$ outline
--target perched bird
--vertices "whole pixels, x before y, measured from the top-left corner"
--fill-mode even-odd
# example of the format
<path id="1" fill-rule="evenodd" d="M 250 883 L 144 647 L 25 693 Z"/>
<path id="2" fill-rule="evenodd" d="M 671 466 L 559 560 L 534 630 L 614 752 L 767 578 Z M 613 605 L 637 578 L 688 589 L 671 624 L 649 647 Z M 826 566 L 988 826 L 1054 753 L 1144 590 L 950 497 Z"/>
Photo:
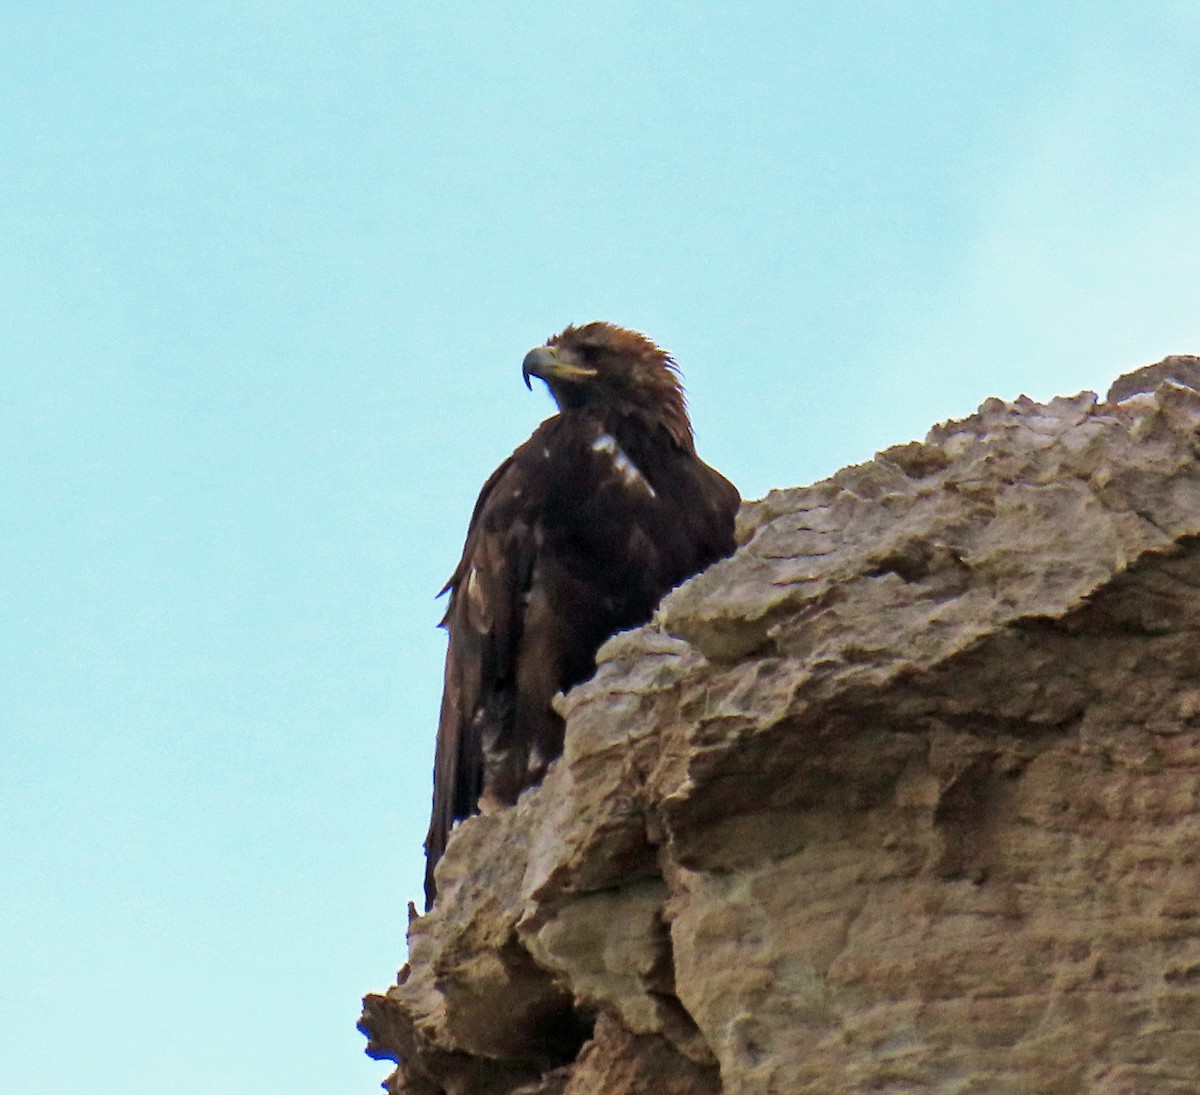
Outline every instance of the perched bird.
<path id="1" fill-rule="evenodd" d="M 427 838 L 426 907 L 431 907 L 435 892 L 434 870 L 456 820 L 513 804 L 523 790 L 538 783 L 563 748 L 564 722 L 551 706 L 554 696 L 593 674 L 597 648 L 614 633 L 646 622 L 664 593 L 734 550 L 734 518 L 741 500 L 735 487 L 697 456 L 677 367 L 669 355 L 643 335 L 600 321 L 569 327 L 525 356 L 522 372 L 528 388 L 532 377 L 545 382 L 559 409 L 486 480 L 474 509 L 462 556 L 445 589 L 451 596 L 443 624 L 450 631 L 435 757 L 432 818 Z"/>

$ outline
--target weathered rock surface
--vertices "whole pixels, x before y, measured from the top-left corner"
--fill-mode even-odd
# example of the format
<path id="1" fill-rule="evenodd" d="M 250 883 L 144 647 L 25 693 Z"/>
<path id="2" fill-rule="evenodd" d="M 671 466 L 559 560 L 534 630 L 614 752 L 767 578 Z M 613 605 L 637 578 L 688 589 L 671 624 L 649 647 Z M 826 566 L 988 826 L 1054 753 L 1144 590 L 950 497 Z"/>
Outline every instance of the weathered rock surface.
<path id="1" fill-rule="evenodd" d="M 1178 357 L 1120 379 L 1104 403 L 1089 393 L 1048 403 L 988 401 L 974 414 L 808 488 L 780 491 L 743 508 L 740 552 L 668 596 L 653 624 L 609 641 L 595 678 L 566 697 L 567 751 L 545 782 L 509 811 L 460 825 L 439 868 L 437 908 L 409 924 L 410 959 L 399 984 L 366 1000 L 363 1024 L 374 1055 L 401 1062 L 388 1087 L 412 1095 L 543 1095 L 887 1092 L 989 1095 L 1194 1095 L 1200 1088 L 1200 399 L 1200 359 Z"/>

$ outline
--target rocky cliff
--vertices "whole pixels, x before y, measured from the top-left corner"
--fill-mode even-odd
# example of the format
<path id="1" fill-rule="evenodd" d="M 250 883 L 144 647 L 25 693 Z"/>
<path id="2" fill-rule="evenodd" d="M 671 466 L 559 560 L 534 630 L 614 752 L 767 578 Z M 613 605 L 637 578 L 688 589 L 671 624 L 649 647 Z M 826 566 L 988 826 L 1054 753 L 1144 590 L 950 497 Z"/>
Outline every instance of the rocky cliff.
<path id="1" fill-rule="evenodd" d="M 1198 1093 L 1200 1085 L 1200 358 L 1175 357 L 1120 379 L 1103 402 L 1090 393 L 1047 403 L 988 401 L 974 414 L 808 488 L 780 491 L 743 509 L 740 552 L 669 595 L 653 624 L 607 643 L 595 679 L 566 696 L 567 750 L 544 783 L 510 811 L 461 824 L 440 867 L 436 910 L 409 923 L 409 961 L 393 988 L 367 998 L 362 1023 L 372 1055 L 400 1062 L 388 1088 L 411 1095 L 745 1095 L 819 1093 Z"/>

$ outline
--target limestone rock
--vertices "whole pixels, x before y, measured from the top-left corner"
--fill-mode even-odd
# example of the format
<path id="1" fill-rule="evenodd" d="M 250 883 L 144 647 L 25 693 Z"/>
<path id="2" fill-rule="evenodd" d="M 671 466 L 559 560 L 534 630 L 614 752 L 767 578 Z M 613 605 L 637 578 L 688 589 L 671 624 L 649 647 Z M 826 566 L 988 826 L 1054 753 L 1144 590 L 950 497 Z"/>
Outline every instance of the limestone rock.
<path id="1" fill-rule="evenodd" d="M 742 509 L 739 552 L 669 595 L 650 626 L 615 637 L 601 651 L 597 676 L 565 697 L 566 750 L 545 781 L 509 811 L 460 824 L 439 867 L 437 907 L 409 924 L 409 964 L 386 994 L 367 997 L 362 1023 L 372 1054 L 400 1063 L 389 1090 L 417 1095 L 531 1095 L 891 1092 L 990 1095 L 1191 1095 L 1200 1081 L 1200 358 L 1175 357 L 1120 379 L 1103 403 L 1090 393 L 1048 402 L 988 400 L 976 413 L 810 487 L 775 492 Z"/>

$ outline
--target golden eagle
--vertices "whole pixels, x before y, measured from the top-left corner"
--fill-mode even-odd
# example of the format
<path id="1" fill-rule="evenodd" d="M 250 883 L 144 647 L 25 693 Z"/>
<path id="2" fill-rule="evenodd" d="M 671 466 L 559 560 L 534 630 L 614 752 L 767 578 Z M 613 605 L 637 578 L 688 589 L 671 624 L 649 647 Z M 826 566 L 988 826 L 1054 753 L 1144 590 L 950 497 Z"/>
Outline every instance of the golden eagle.
<path id="1" fill-rule="evenodd" d="M 426 908 L 435 895 L 434 870 L 456 820 L 515 803 L 522 790 L 538 783 L 563 748 L 564 722 L 551 706 L 554 696 L 592 675 L 597 648 L 614 633 L 646 622 L 665 592 L 734 550 L 734 518 L 741 500 L 735 487 L 697 456 L 678 371 L 669 355 L 641 334 L 600 321 L 569 327 L 526 355 L 522 370 L 527 388 L 532 376 L 545 381 L 559 409 L 486 480 L 475 506 L 462 557 L 443 591 L 451 594 L 443 625 L 450 631 L 436 750 L 432 818 L 427 839 Z"/>

